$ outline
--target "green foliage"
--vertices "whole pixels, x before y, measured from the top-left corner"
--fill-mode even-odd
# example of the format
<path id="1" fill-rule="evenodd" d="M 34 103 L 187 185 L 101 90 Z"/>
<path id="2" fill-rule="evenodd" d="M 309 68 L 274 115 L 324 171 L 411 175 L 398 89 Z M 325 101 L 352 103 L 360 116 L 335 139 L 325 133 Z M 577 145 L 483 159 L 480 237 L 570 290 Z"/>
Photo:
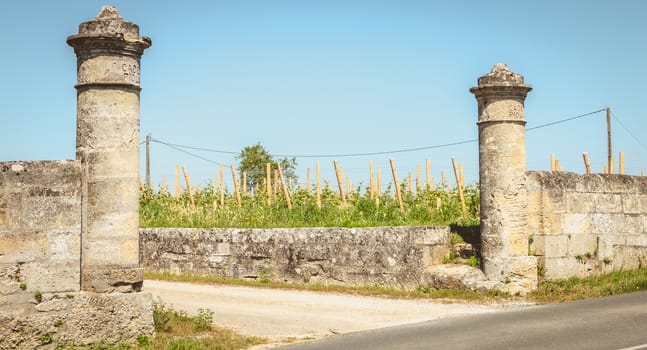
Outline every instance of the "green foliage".
<path id="1" fill-rule="evenodd" d="M 253 337 L 245 337 L 231 330 L 213 326 L 213 311 L 206 309 L 199 309 L 197 315 L 189 316 L 186 312 L 175 310 L 165 305 L 160 300 L 153 305 L 153 317 L 156 334 L 152 339 L 144 335 L 137 337 L 137 346 L 121 345 L 108 349 L 139 349 L 143 350 L 162 349 L 184 349 L 188 350 L 227 349 L 243 349 L 253 345 L 266 343 L 265 339 Z"/>
<path id="2" fill-rule="evenodd" d="M 164 331 L 168 331 L 168 323 L 172 316 L 174 311 L 172 309 L 168 308 L 160 301 L 153 304 L 153 318 L 155 331 L 160 332 Z"/>
<path id="3" fill-rule="evenodd" d="M 210 329 L 213 321 L 213 316 L 214 312 L 210 310 L 202 308 L 198 310 L 198 315 L 191 319 L 194 324 L 195 331 L 204 331 Z"/>
<path id="4" fill-rule="evenodd" d="M 400 210 L 398 202 L 393 196 L 392 185 L 388 185 L 385 191 L 379 195 L 379 206 L 367 190 L 358 189 L 347 195 L 346 205 L 342 204 L 339 194 L 325 182 L 321 192 L 321 208 L 317 207 L 316 195 L 311 191 L 304 189 L 291 190 L 292 211 L 288 209 L 286 199 L 281 190 L 274 196 L 271 204 L 267 204 L 268 194 L 263 186 L 259 186 L 259 192 L 252 196 L 248 194 L 242 194 L 242 206 L 239 207 L 235 195 L 227 191 L 222 206 L 218 192 L 210 185 L 195 189 L 193 195 L 197 208 L 192 210 L 187 193 L 177 198 L 167 192 L 161 193 L 148 192 L 140 197 L 140 220 L 142 227 L 199 227 L 203 228 L 218 227 L 261 228 L 292 227 L 356 227 L 432 225 L 476 225 L 479 221 L 479 194 L 476 184 L 466 186 L 465 197 L 468 213 L 467 217 L 463 217 L 457 189 L 447 187 L 435 190 L 422 190 L 416 195 L 407 191 L 402 194 L 404 210 Z"/>
<path id="5" fill-rule="evenodd" d="M 244 147 L 236 158 L 239 162 L 238 169 L 241 180 L 244 171 L 247 175 L 247 188 L 254 188 L 263 184 L 266 177 L 266 164 L 270 163 L 272 169 L 276 169 L 277 165 L 281 165 L 281 169 L 286 181 L 292 180 L 296 182 L 297 178 L 295 174 L 297 163 L 295 158 L 290 158 L 274 159 L 270 153 L 258 142 L 256 145 Z"/>
<path id="6" fill-rule="evenodd" d="M 140 346 L 144 346 L 151 345 L 152 343 L 151 339 L 148 336 L 144 335 L 139 335 L 137 338 L 137 344 Z"/>
<path id="7" fill-rule="evenodd" d="M 236 158 L 239 161 L 238 170 L 241 176 L 243 172 L 247 172 L 247 186 L 253 187 L 257 184 L 262 184 L 266 174 L 266 163 L 273 163 L 273 159 L 271 155 L 260 143 L 255 144 L 257 145 L 244 147 Z"/>
<path id="8" fill-rule="evenodd" d="M 575 277 L 563 280 L 549 281 L 543 281 L 537 289 L 528 295 L 528 299 L 543 302 L 561 302 L 587 298 L 598 297 L 633 292 L 641 290 L 647 290 L 647 269 L 643 268 L 626 271 L 617 271 L 607 274 L 582 278 Z"/>
<path id="9" fill-rule="evenodd" d="M 19 286 L 21 290 L 26 290 L 27 287 L 25 283 L 21 283 L 20 286 Z"/>
<path id="10" fill-rule="evenodd" d="M 34 297 L 35 299 L 38 303 L 42 302 L 42 293 L 38 290 L 37 289 L 34 293 Z"/>
<path id="11" fill-rule="evenodd" d="M 52 335 L 51 333 L 47 333 L 39 337 L 39 342 L 40 340 L 41 344 L 48 344 L 52 342 Z"/>
<path id="12" fill-rule="evenodd" d="M 480 261 L 476 255 L 473 255 L 469 257 L 469 264 L 470 266 L 480 268 Z"/>

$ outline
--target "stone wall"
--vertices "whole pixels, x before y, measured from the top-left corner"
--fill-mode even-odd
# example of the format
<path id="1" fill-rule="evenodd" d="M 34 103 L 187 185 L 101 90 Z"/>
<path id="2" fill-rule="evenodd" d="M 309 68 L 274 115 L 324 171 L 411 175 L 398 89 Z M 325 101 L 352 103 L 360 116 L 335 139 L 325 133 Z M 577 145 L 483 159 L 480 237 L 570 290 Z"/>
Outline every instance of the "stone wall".
<path id="1" fill-rule="evenodd" d="M 80 249 L 81 215 L 80 167 L 77 161 L 35 161 L 33 162 L 12 162 L 0 163 L 0 310 L 4 310 L 23 290 L 27 293 L 39 292 L 79 292 L 80 271 L 79 258 Z"/>
<path id="2" fill-rule="evenodd" d="M 602 174 L 582 175 L 567 173 L 535 172 L 527 172 L 528 202 L 528 231 L 532 234 L 529 254 L 538 256 L 539 264 L 539 272 L 547 279 L 556 279 L 577 276 L 585 276 L 622 269 L 633 269 L 647 264 L 647 177 Z"/>
<path id="3" fill-rule="evenodd" d="M 265 278 L 296 283 L 310 283 L 360 285 L 377 285 L 415 288 L 425 283 L 423 273 L 430 266 L 440 264 L 450 252 L 450 227 L 376 227 L 372 228 L 301 228 L 279 229 L 229 229 L 149 228 L 140 230 L 140 262 L 147 271 L 197 274 L 239 278 Z"/>

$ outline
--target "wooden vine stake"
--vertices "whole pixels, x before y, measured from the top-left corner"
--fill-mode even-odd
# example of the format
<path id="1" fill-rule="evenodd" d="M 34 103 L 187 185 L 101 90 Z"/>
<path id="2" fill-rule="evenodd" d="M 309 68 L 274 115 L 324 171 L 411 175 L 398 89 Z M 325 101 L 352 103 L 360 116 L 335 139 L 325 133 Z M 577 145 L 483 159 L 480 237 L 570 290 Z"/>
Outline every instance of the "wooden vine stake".
<path id="1" fill-rule="evenodd" d="M 224 206 L 225 190 L 225 181 L 224 168 L 224 164 L 221 164 L 220 167 L 220 202 L 221 206 Z"/>
<path id="2" fill-rule="evenodd" d="M 160 193 L 162 194 L 166 193 L 166 176 L 162 176 L 162 181 L 160 189 Z"/>
<path id="3" fill-rule="evenodd" d="M 591 167 L 588 153 L 587 152 L 583 152 L 583 158 L 585 166 L 586 174 L 591 174 Z"/>
<path id="4" fill-rule="evenodd" d="M 390 159 L 390 165 L 392 170 L 392 174 L 395 186 L 395 190 L 400 210 L 402 213 L 404 211 L 401 193 L 400 189 L 400 185 L 398 179 L 397 172 L 394 161 L 393 159 Z"/>
<path id="5" fill-rule="evenodd" d="M 320 174 L 320 163 L 318 159 L 316 162 L 316 181 L 316 199 L 317 207 L 321 209 L 321 193 Z"/>
<path id="6" fill-rule="evenodd" d="M 242 188 L 243 186 L 242 193 L 246 195 L 247 195 L 247 172 L 243 172 Z"/>
<path id="7" fill-rule="evenodd" d="M 619 152 L 619 174 L 624 175 L 625 170 L 624 167 L 624 152 Z"/>
<path id="8" fill-rule="evenodd" d="M 555 158 L 555 154 L 553 153 L 551 153 L 550 156 L 550 164 L 551 172 L 553 172 L 557 171 L 555 163 L 556 162 Z"/>
<path id="9" fill-rule="evenodd" d="M 310 168 L 307 168 L 306 177 L 306 191 L 309 195 L 311 192 L 311 185 L 310 180 L 311 176 L 311 172 Z"/>
<path id="10" fill-rule="evenodd" d="M 431 182 L 430 159 L 426 159 L 426 190 L 428 191 L 432 189 L 431 186 Z"/>
<path id="11" fill-rule="evenodd" d="M 418 196 L 421 188 L 420 189 L 421 175 L 421 169 L 420 165 L 417 165 L 417 172 L 415 190 L 415 195 Z"/>
<path id="12" fill-rule="evenodd" d="M 266 177 L 265 181 L 266 185 L 267 203 L 268 206 L 272 204 L 272 192 L 271 171 L 271 167 L 270 163 L 266 163 Z"/>
<path id="13" fill-rule="evenodd" d="M 277 164 L 277 168 L 280 179 L 282 184 L 283 192 L 287 202 L 288 208 L 290 211 L 292 208 L 292 206 L 289 192 L 280 166 L 281 165 Z"/>
<path id="14" fill-rule="evenodd" d="M 233 185 L 237 201 L 239 207 L 242 207 L 241 197 L 240 192 L 240 190 L 236 176 L 235 170 L 233 164 L 231 166 L 231 170 Z"/>
<path id="15" fill-rule="evenodd" d="M 381 169 L 378 165 L 377 170 L 377 180 L 375 185 L 376 189 L 375 194 L 375 201 L 376 207 L 379 207 L 380 202 L 381 190 Z"/>
<path id="16" fill-rule="evenodd" d="M 459 174 L 461 186 L 464 190 L 465 187 L 465 185 L 464 170 L 463 163 L 459 163 Z"/>
<path id="17" fill-rule="evenodd" d="M 216 209 L 218 206 L 218 190 L 220 187 L 218 180 L 218 172 L 217 172 L 213 174 L 213 210 L 217 210 Z"/>
<path id="18" fill-rule="evenodd" d="M 468 218 L 467 217 L 467 211 L 463 190 L 460 179 L 460 177 L 456 164 L 455 158 L 453 156 L 451 159 L 454 172 L 457 184 L 462 211 L 464 219 Z"/>
<path id="19" fill-rule="evenodd" d="M 370 199 L 374 199 L 375 193 L 374 189 L 375 185 L 374 181 L 373 162 L 373 160 L 370 160 L 369 163 L 369 174 L 370 178 L 369 179 L 369 183 Z"/>
<path id="20" fill-rule="evenodd" d="M 346 200 L 343 187 L 343 183 L 341 169 L 340 169 L 336 160 L 333 160 L 334 167 L 335 169 L 336 177 L 338 184 L 339 191 L 341 200 L 343 205 L 346 205 Z"/>
<path id="21" fill-rule="evenodd" d="M 185 180 L 187 188 L 187 193 L 188 191 L 190 201 L 192 208 L 192 209 L 196 209 L 195 204 L 191 188 L 190 179 L 186 170 L 186 166 L 182 166 L 182 170 Z"/>
<path id="22" fill-rule="evenodd" d="M 446 178 L 444 170 L 441 170 L 441 183 L 443 190 L 446 188 Z"/>
<path id="23" fill-rule="evenodd" d="M 180 178 L 179 171 L 179 165 L 176 164 L 175 171 L 175 194 L 176 198 L 181 196 L 181 192 Z"/>
<path id="24" fill-rule="evenodd" d="M 139 179 L 139 187 L 140 191 L 142 194 L 144 199 L 148 198 L 147 197 L 147 191 L 144 186 L 143 180 L 140 174 Z"/>

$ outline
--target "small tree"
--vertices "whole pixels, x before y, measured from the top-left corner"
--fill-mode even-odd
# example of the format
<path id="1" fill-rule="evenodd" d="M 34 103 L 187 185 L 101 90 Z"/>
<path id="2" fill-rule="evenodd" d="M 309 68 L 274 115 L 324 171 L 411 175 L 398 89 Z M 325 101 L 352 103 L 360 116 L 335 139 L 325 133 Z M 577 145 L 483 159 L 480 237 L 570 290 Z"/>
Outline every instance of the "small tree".
<path id="1" fill-rule="evenodd" d="M 236 158 L 239 163 L 238 167 L 239 175 L 241 178 L 244 171 L 247 175 L 247 186 L 252 189 L 257 185 L 262 184 L 266 176 L 266 164 L 270 163 L 273 171 L 279 164 L 286 180 L 291 179 L 296 182 L 297 178 L 295 172 L 297 163 L 295 158 L 284 158 L 275 160 L 269 152 L 258 142 L 256 145 L 244 147 Z"/>

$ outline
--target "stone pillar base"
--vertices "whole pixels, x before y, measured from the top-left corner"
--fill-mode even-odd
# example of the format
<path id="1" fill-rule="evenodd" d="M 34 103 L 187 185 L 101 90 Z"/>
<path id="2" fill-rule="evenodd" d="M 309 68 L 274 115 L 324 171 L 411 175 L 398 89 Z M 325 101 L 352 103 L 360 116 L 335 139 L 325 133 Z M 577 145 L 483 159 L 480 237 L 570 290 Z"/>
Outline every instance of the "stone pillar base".
<path id="1" fill-rule="evenodd" d="M 503 273 L 500 280 L 503 284 L 500 290 L 513 295 L 519 294 L 524 295 L 531 291 L 536 289 L 538 284 L 538 279 L 537 258 L 534 256 L 522 256 L 518 257 L 511 257 L 502 259 L 503 266 Z"/>
<path id="2" fill-rule="evenodd" d="M 88 292 L 105 293 L 119 292 L 123 293 L 140 292 L 143 284 L 143 268 L 123 268 L 101 269 L 93 269 L 84 267 L 81 274 L 81 289 Z"/>
<path id="3" fill-rule="evenodd" d="M 150 293 L 102 293 L 79 292 L 69 293 L 42 294 L 40 303 L 35 299 L 19 308 L 20 312 L 0 314 L 0 350 L 11 349 L 32 349 L 44 346 L 51 348 L 83 347 L 99 344 L 113 345 L 120 343 L 135 343 L 138 336 L 154 336 L 154 329 L 152 311 L 152 298 Z"/>

